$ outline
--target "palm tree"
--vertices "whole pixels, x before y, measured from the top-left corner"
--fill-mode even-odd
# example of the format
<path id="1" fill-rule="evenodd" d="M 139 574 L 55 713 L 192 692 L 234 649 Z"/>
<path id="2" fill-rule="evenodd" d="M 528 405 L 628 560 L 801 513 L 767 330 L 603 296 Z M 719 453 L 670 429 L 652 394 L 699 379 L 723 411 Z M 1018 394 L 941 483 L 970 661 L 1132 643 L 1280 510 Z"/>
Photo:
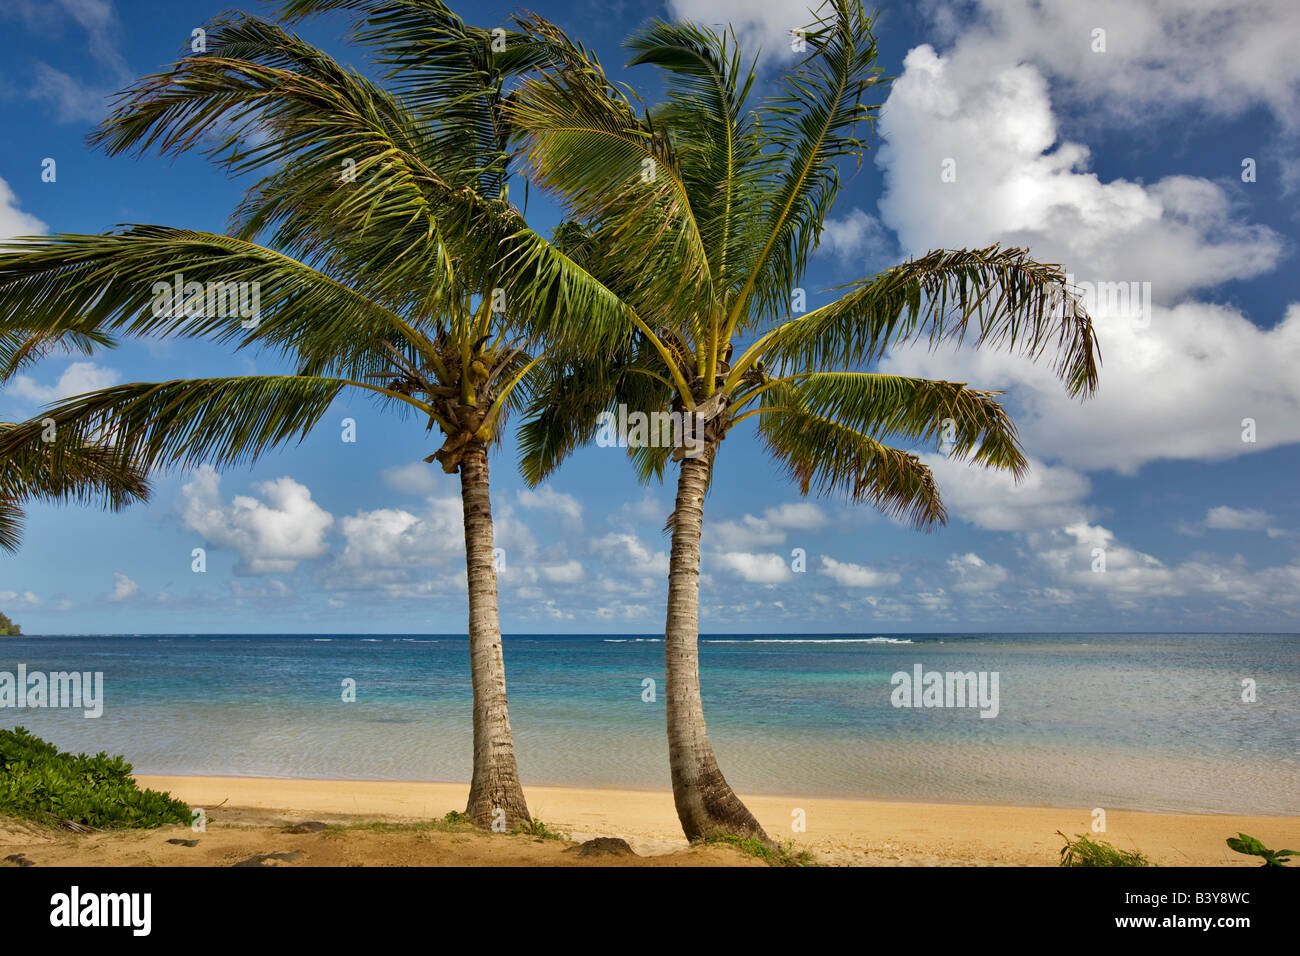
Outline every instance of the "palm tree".
<path id="1" fill-rule="evenodd" d="M 809 54 L 785 74 L 778 94 L 752 106 L 753 64 L 747 68 L 733 36 L 687 22 L 654 22 L 628 41 L 634 64 L 653 64 L 666 72 L 667 104 L 648 112 L 591 64 L 532 75 L 506 105 L 529 175 L 564 204 L 570 218 L 556 238 L 583 275 L 537 276 L 529 292 L 540 307 L 577 299 L 593 303 L 615 298 L 636 336 L 602 363 L 577 356 L 551 363 L 521 432 L 527 479 L 540 482 L 577 445 L 593 438 L 600 413 L 618 405 L 692 415 L 703 452 L 693 458 L 683 441 L 629 448 L 642 480 L 661 477 L 670 459 L 680 461 L 671 533 L 665 648 L 670 765 L 676 811 L 691 840 L 722 834 L 768 837 L 723 777 L 706 732 L 698 669 L 698 600 L 703 501 L 721 444 L 739 423 L 754 418 L 759 438 L 803 492 L 841 493 L 924 528 L 947 518 L 933 474 L 908 447 L 945 440 L 952 456 L 1021 475 L 1027 466 L 1012 423 L 993 393 L 959 384 L 866 371 L 890 346 L 910 339 L 1017 348 L 1034 358 L 1055 351 L 1055 368 L 1071 394 L 1086 396 L 1095 388 L 1098 360 L 1092 327 L 1059 266 L 1040 264 L 1022 249 L 937 250 L 858 281 L 827 305 L 799 314 L 792 301 L 840 186 L 840 165 L 863 155 L 859 124 L 871 122 L 879 82 L 873 24 L 858 0 L 833 0 L 806 33 Z"/>
<path id="2" fill-rule="evenodd" d="M 499 107 L 512 79 L 543 62 L 582 54 L 560 32 L 539 19 L 517 21 L 521 29 L 497 34 L 466 25 L 441 3 L 297 1 L 285 7 L 293 17 L 335 7 L 354 8 L 354 36 L 379 46 L 395 90 L 377 85 L 276 24 L 236 13 L 207 30 L 207 50 L 128 90 L 93 140 L 113 154 L 155 148 L 170 155 L 204 144 L 211 159 L 237 173 L 262 172 L 237 212 L 229 235 L 141 224 L 103 235 L 62 235 L 19 242 L 0 258 L 0 328 L 52 335 L 67 329 L 163 336 L 190 336 L 268 351 L 291 363 L 296 373 L 126 384 L 69 399 L 44 413 L 71 442 L 112 433 L 118 454 L 151 468 L 249 463 L 272 447 L 307 436 L 342 391 L 360 392 L 441 432 L 442 444 L 427 459 L 460 476 L 465 533 L 475 761 L 466 813 L 480 826 L 490 825 L 500 810 L 511 828 L 530 821 L 514 756 L 498 613 L 487 451 L 499 440 L 510 407 L 521 402 L 545 342 L 572 349 L 585 330 L 520 309 L 511 299 L 512 278 L 496 267 L 500 244 L 509 236 L 546 248 L 508 200 L 507 127 Z M 23 454 L 54 469 L 70 461 L 64 444 L 41 448 L 35 421 L 0 435 L 0 455 Z M 229 305 L 237 298 L 246 309 L 233 317 Z"/>
<path id="3" fill-rule="evenodd" d="M 110 447 L 96 441 L 82 441 L 49 428 L 43 420 L 36 423 L 43 441 L 60 442 L 63 452 L 56 465 L 45 448 L 31 445 L 0 456 L 0 550 L 16 552 L 20 545 L 25 514 L 23 506 L 32 501 L 101 503 L 114 510 L 149 496 L 149 486 L 144 471 Z M 54 335 L 23 335 L 12 330 L 0 331 L 0 384 L 52 350 L 89 352 L 97 345 L 111 344 L 103 335 L 72 330 Z M 0 421 L 0 436 L 6 436 L 20 426 Z M 8 633 L 19 633 L 15 625 Z"/>

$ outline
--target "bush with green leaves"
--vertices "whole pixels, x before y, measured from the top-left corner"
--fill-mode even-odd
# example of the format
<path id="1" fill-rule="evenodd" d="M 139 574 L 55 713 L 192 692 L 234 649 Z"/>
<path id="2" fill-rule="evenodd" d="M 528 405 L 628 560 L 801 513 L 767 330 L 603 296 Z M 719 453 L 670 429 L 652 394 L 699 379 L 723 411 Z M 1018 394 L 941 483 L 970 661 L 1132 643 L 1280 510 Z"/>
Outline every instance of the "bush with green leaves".
<path id="1" fill-rule="evenodd" d="M 0 730 L 0 813 L 66 825 L 101 829 L 124 828 L 150 828 L 170 823 L 190 823 L 191 813 L 188 805 L 164 792 L 140 789 L 131 776 L 132 768 L 121 756 L 109 757 L 104 751 L 96 755 L 61 753 L 55 746 L 18 727 L 13 730 Z"/>
<path id="2" fill-rule="evenodd" d="M 1060 852 L 1060 867 L 1150 867 L 1155 865 L 1138 850 L 1127 851 L 1119 849 L 1104 841 L 1095 841 L 1085 834 L 1076 834 L 1076 839 L 1072 840 L 1060 831 L 1056 831 L 1067 841 Z"/>
<path id="3" fill-rule="evenodd" d="M 1226 838 L 1226 844 L 1236 852 L 1262 857 L 1264 861 L 1262 867 L 1280 867 L 1287 863 L 1290 856 L 1297 855 L 1297 851 L 1288 849 L 1274 851 L 1264 846 L 1261 841 L 1243 833 L 1239 832 L 1236 838 Z"/>

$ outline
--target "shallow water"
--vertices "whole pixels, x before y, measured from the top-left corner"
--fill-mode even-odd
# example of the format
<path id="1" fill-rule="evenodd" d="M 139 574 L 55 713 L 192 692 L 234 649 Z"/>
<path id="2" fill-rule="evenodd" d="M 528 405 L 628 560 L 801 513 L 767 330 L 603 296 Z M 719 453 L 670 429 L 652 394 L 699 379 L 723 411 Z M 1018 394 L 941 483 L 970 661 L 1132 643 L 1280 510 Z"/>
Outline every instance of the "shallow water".
<path id="1" fill-rule="evenodd" d="M 864 635 L 722 635 L 701 637 L 701 675 L 711 738 L 727 779 L 741 792 L 1300 815 L 1300 634 Z M 463 635 L 86 635 L 0 639 L 0 671 L 102 671 L 105 685 L 103 717 L 87 720 L 80 710 L 0 708 L 0 726 L 22 725 L 66 749 L 123 753 L 140 773 L 467 781 L 471 758 L 469 658 Z M 505 637 L 511 711 L 521 772 L 525 783 L 667 789 L 662 641 L 649 636 L 518 636 Z M 891 675 L 920 663 L 925 670 L 998 673 L 998 715 L 984 720 L 975 708 L 902 708 L 891 705 Z M 356 680 L 357 703 L 341 701 L 345 678 Z M 1256 682 L 1256 702 L 1241 701 L 1245 677 Z M 643 701 L 643 679 L 656 681 L 656 701 Z"/>

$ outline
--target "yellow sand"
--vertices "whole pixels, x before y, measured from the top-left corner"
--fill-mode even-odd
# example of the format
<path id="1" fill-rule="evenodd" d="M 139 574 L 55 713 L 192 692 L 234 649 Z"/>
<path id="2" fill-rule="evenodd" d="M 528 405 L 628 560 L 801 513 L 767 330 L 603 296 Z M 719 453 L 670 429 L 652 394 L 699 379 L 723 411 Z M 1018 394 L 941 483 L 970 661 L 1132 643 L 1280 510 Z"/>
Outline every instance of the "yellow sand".
<path id="1" fill-rule="evenodd" d="M 1091 809 L 936 804 L 838 799 L 741 795 L 772 837 L 792 841 L 812 851 L 820 862 L 862 865 L 1055 865 L 1062 841 L 1056 830 L 1071 834 L 1091 832 Z M 464 807 L 468 790 L 465 784 L 138 775 L 141 786 L 168 791 L 196 807 L 266 811 L 275 819 L 292 820 L 355 818 L 393 820 L 430 819 Z M 1300 818 L 1159 813 L 1108 810 L 1105 833 L 1096 836 L 1124 849 L 1138 848 L 1160 865 L 1258 865 L 1259 861 L 1231 852 L 1223 839 L 1243 831 L 1274 847 L 1300 846 Z M 599 836 L 622 836 L 640 855 L 668 854 L 685 848 L 669 792 L 529 786 L 525 791 L 532 816 L 580 841 Z M 795 810 L 803 810 L 806 832 L 794 832 Z M 508 842 L 501 842 L 503 862 L 523 862 L 506 858 Z"/>

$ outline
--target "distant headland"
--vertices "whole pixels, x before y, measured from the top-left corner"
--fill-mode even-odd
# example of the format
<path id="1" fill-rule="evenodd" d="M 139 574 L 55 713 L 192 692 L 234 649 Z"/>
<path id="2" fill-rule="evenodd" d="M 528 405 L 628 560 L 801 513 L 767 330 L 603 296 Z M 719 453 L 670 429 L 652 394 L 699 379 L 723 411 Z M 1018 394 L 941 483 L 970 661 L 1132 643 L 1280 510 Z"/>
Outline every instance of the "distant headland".
<path id="1" fill-rule="evenodd" d="M 21 630 L 20 626 L 14 623 L 2 612 L 0 612 L 0 636 L 21 636 Z"/>

